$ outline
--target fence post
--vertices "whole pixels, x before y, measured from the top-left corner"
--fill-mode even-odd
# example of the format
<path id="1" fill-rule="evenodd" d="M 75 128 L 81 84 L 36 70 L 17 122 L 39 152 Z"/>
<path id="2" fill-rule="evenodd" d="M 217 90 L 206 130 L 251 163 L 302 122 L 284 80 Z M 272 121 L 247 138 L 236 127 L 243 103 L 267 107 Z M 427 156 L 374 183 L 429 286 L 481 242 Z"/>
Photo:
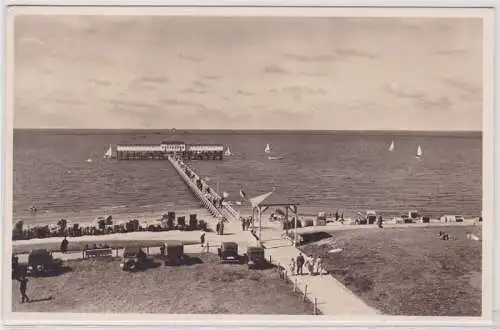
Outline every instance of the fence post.
<path id="1" fill-rule="evenodd" d="M 306 283 L 303 297 L 304 302 L 306 300 L 307 292 L 307 285 Z"/>
<path id="2" fill-rule="evenodd" d="M 315 296 L 314 300 L 313 311 L 313 315 L 317 315 L 317 299 Z"/>
<path id="3" fill-rule="evenodd" d="M 85 250 L 82 250 L 82 259 L 85 259 Z"/>
<path id="4" fill-rule="evenodd" d="M 269 256 L 269 262 L 271 265 L 272 262 L 272 258 L 270 254 Z"/>

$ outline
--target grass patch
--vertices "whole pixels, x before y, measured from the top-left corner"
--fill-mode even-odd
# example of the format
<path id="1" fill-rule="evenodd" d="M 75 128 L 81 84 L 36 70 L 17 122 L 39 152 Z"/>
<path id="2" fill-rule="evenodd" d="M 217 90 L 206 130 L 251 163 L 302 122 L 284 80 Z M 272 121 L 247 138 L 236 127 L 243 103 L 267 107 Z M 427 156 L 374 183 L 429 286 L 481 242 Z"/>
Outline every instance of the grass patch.
<path id="1" fill-rule="evenodd" d="M 217 256 L 208 253 L 190 256 L 199 259 L 203 262 L 188 266 L 168 267 L 163 265 L 134 273 L 121 271 L 118 259 L 69 261 L 63 263 L 72 269 L 71 272 L 55 277 L 31 278 L 28 287 L 28 295 L 36 302 L 20 305 L 19 286 L 18 281 L 13 281 L 13 311 L 22 312 L 137 313 L 167 313 L 178 314 L 185 313 L 208 314 L 269 314 L 302 315 L 312 314 L 313 306 L 308 302 L 303 302 L 299 293 L 293 293 L 290 285 L 281 280 L 274 269 L 264 270 L 250 270 L 244 265 L 234 265 L 220 264 Z"/>
<path id="2" fill-rule="evenodd" d="M 327 269 L 332 275 L 357 294 L 368 304 L 387 314 L 396 315 L 427 316 L 481 316 L 481 282 L 482 250 L 481 241 L 466 240 L 466 233 L 472 233 L 481 236 L 481 227 L 442 227 L 438 228 L 426 227 L 424 228 L 393 228 L 339 231 L 331 238 L 301 247 L 307 255 L 317 253 L 321 255 Z M 458 239 L 448 241 L 440 240 L 437 233 L 442 230 Z M 341 253 L 327 253 L 334 248 L 343 248 Z"/>
<path id="3" fill-rule="evenodd" d="M 87 245 L 91 247 L 94 244 L 107 244 L 111 248 L 117 248 L 119 249 L 130 246 L 135 246 L 139 245 L 144 248 L 149 247 L 160 247 L 166 240 L 105 240 L 101 241 L 91 240 L 86 241 L 69 241 L 68 251 L 73 252 L 82 251 L 85 246 Z M 37 243 L 24 246 L 13 246 L 13 253 L 16 254 L 28 253 L 32 250 L 39 249 L 45 249 L 57 252 L 60 251 L 60 242 L 48 242 L 46 243 Z M 185 245 L 191 245 L 200 244 L 199 241 L 183 241 Z"/>

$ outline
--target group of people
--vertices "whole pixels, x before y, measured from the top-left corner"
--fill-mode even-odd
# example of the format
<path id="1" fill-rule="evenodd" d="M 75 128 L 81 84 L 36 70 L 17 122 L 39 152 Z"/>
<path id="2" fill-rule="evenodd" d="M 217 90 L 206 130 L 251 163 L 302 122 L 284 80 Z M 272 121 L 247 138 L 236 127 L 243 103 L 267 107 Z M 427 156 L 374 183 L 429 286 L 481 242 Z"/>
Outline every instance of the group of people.
<path id="1" fill-rule="evenodd" d="M 241 224 L 242 226 L 242 230 L 244 231 L 250 229 L 250 228 L 253 224 L 253 217 L 251 216 L 247 217 L 240 217 Z"/>
<path id="2" fill-rule="evenodd" d="M 304 268 L 306 268 L 311 275 L 320 275 L 324 272 L 324 268 L 322 260 L 319 256 L 315 256 L 311 258 L 306 259 L 301 252 L 296 258 L 292 258 L 290 264 L 290 271 L 292 275 L 304 275 Z"/>
<path id="3" fill-rule="evenodd" d="M 218 235 L 224 235 L 224 219 L 221 219 L 221 220 L 217 222 L 216 227 L 216 231 Z"/>
<path id="4" fill-rule="evenodd" d="M 219 196 L 215 193 L 205 184 L 203 180 L 196 175 L 188 166 L 183 163 L 181 163 L 181 167 L 189 178 L 194 181 L 197 187 L 204 195 L 209 201 L 211 203 L 217 208 L 222 208 L 223 204 L 224 198 Z"/>

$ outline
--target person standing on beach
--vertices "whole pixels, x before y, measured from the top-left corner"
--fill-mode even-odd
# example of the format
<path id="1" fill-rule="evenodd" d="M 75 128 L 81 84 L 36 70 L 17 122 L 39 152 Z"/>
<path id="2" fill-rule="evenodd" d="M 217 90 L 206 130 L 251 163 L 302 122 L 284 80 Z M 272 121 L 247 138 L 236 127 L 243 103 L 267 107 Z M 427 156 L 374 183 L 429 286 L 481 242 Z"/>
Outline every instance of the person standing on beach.
<path id="1" fill-rule="evenodd" d="M 314 268 L 315 266 L 315 273 L 319 275 L 323 274 L 322 273 L 322 261 L 321 257 L 317 257 L 315 261 Z"/>
<path id="2" fill-rule="evenodd" d="M 296 260 L 297 270 L 297 275 L 303 275 L 303 268 L 305 261 L 304 257 L 303 257 L 302 253 L 299 253 Z"/>
<path id="3" fill-rule="evenodd" d="M 205 242 L 205 233 L 206 232 L 202 231 L 200 238 L 201 247 L 203 247 Z"/>
<path id="4" fill-rule="evenodd" d="M 221 221 L 217 222 L 216 227 L 216 231 L 219 236 L 220 234 L 220 229 L 221 223 L 219 222 Z"/>
<path id="5" fill-rule="evenodd" d="M 23 276 L 19 278 L 20 286 L 20 290 L 21 296 L 22 298 L 21 303 L 28 302 L 30 302 L 30 300 L 26 293 L 27 289 L 27 285 L 28 279 L 24 276 Z"/>
<path id="6" fill-rule="evenodd" d="M 241 219 L 242 231 L 245 231 L 246 227 L 246 222 L 245 218 L 241 217 Z"/>
<path id="7" fill-rule="evenodd" d="M 289 266 L 290 268 L 290 274 L 293 275 L 295 274 L 296 264 L 295 259 L 293 258 L 291 258 L 291 261 Z"/>
<path id="8" fill-rule="evenodd" d="M 63 253 L 66 253 L 68 249 L 68 244 L 69 244 L 66 235 L 61 243 L 60 247 L 60 251 Z"/>
<path id="9" fill-rule="evenodd" d="M 224 220 L 221 221 L 220 230 L 220 235 L 224 235 Z"/>

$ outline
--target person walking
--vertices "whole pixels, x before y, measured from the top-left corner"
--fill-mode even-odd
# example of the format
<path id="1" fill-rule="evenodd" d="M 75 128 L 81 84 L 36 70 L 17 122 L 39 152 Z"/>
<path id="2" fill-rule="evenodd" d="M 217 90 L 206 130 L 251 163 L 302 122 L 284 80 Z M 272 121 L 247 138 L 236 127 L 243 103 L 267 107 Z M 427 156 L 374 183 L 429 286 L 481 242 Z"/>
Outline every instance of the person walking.
<path id="1" fill-rule="evenodd" d="M 22 298 L 21 303 L 28 302 L 30 302 L 30 300 L 26 293 L 27 289 L 27 285 L 28 279 L 25 277 L 27 276 L 23 276 L 19 278 L 20 286 L 20 290 L 21 296 Z"/>
<path id="2" fill-rule="evenodd" d="M 291 261 L 289 266 L 290 270 L 290 274 L 293 275 L 295 274 L 296 264 L 295 259 L 293 258 L 291 258 Z"/>
<path id="3" fill-rule="evenodd" d="M 205 243 L 205 233 L 203 230 L 200 236 L 200 241 L 202 249 Z"/>
<path id="4" fill-rule="evenodd" d="M 66 236 L 65 236 L 61 243 L 60 247 L 60 251 L 63 253 L 66 253 L 68 249 L 68 246 L 69 244 Z"/>
<path id="5" fill-rule="evenodd" d="M 221 225 L 220 220 L 218 223 L 217 221 L 216 227 L 216 231 L 219 236 L 220 234 L 220 229 Z"/>
<path id="6" fill-rule="evenodd" d="M 299 253 L 296 260 L 297 270 L 297 275 L 303 275 L 303 268 L 305 261 L 304 257 L 303 257 L 302 253 Z"/>
<path id="7" fill-rule="evenodd" d="M 317 257 L 315 263 L 315 270 L 316 274 L 321 275 L 323 270 L 321 269 L 323 268 L 322 261 L 321 257 Z"/>
<path id="8" fill-rule="evenodd" d="M 241 219 L 242 231 L 245 231 L 246 227 L 246 221 L 242 216 Z"/>

